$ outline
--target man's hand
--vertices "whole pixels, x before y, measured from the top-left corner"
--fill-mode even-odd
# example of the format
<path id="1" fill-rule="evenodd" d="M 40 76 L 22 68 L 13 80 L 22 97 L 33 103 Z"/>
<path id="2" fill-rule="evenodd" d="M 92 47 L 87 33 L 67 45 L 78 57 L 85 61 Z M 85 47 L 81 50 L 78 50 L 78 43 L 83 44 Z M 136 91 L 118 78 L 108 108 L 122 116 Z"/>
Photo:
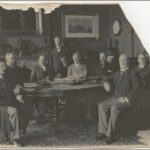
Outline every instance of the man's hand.
<path id="1" fill-rule="evenodd" d="M 128 98 L 124 97 L 126 103 L 129 103 L 130 101 Z"/>
<path id="2" fill-rule="evenodd" d="M 67 67 L 66 58 L 65 57 L 61 57 L 60 59 L 62 63 L 65 68 Z"/>
<path id="3" fill-rule="evenodd" d="M 118 100 L 122 103 L 128 103 L 129 101 L 130 100 L 125 97 L 119 97 Z"/>
<path id="4" fill-rule="evenodd" d="M 104 82 L 103 84 L 104 88 L 107 92 L 110 92 L 110 84 L 108 82 Z"/>
<path id="5" fill-rule="evenodd" d="M 24 104 L 24 101 L 22 95 L 21 96 L 20 94 L 16 96 L 17 101 L 23 104 Z"/>
<path id="6" fill-rule="evenodd" d="M 20 93 L 23 88 L 22 86 L 18 84 L 18 86 L 17 84 L 14 90 L 14 94 L 16 95 Z"/>

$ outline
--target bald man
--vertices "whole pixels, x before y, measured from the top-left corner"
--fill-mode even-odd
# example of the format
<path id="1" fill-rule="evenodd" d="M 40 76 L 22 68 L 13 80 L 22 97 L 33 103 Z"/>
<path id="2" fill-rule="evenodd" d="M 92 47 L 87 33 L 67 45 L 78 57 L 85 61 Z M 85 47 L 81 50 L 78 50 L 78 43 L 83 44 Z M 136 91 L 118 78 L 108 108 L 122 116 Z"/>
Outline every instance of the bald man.
<path id="1" fill-rule="evenodd" d="M 136 71 L 130 68 L 129 65 L 129 59 L 127 55 L 122 54 L 119 58 L 120 71 L 119 71 L 111 77 L 110 76 L 110 80 L 114 82 L 115 87 L 114 94 L 112 98 L 106 101 L 99 103 L 98 108 L 98 132 L 97 139 L 100 140 L 106 137 L 105 142 L 106 144 L 110 144 L 115 141 L 116 126 L 120 113 L 127 110 L 132 106 L 133 102 L 136 92 L 140 85 L 139 83 L 139 79 Z M 108 79 L 102 81 L 104 87 L 107 92 L 111 91 L 110 90 L 110 85 Z"/>

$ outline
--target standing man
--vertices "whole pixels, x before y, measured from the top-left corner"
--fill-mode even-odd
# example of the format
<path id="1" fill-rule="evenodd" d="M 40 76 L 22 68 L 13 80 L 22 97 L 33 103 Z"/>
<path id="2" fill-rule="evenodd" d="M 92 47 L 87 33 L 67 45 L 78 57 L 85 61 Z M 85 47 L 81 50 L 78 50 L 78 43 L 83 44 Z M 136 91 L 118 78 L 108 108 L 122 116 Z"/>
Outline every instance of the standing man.
<path id="1" fill-rule="evenodd" d="M 67 75 L 67 69 L 68 65 L 67 54 L 66 50 L 62 47 L 60 37 L 58 36 L 56 36 L 54 40 L 55 46 L 55 47 L 50 53 L 50 64 L 55 72 L 55 76 L 58 77 L 66 77 Z"/>
<path id="2" fill-rule="evenodd" d="M 129 59 L 127 55 L 122 54 L 119 58 L 120 71 L 119 71 L 114 75 L 110 78 L 114 82 L 115 88 L 114 92 L 114 96 L 110 99 L 106 101 L 102 102 L 98 105 L 98 132 L 97 139 L 99 140 L 105 137 L 106 137 L 105 143 L 108 144 L 112 144 L 110 143 L 114 142 L 116 130 L 116 127 L 119 115 L 123 112 L 128 110 L 129 107 L 130 109 L 132 105 L 136 94 L 136 92 L 139 87 L 139 79 L 137 75 L 137 72 L 129 67 Z M 109 92 L 110 90 L 110 84 L 106 81 L 108 80 L 105 80 L 101 83 L 103 83 L 105 90 Z"/>
<path id="3" fill-rule="evenodd" d="M 7 83 L 5 79 L 6 66 L 4 62 L 0 62 L 0 131 L 8 134 L 9 132 L 10 136 L 10 141 L 13 145 L 18 146 L 22 146 L 19 140 L 20 137 L 19 132 L 19 127 L 18 112 L 15 106 L 16 106 L 16 103 L 20 103 L 21 101 L 20 102 L 19 98 L 13 99 L 13 97 L 11 97 L 12 93 L 14 90 L 10 88 L 8 81 Z"/>

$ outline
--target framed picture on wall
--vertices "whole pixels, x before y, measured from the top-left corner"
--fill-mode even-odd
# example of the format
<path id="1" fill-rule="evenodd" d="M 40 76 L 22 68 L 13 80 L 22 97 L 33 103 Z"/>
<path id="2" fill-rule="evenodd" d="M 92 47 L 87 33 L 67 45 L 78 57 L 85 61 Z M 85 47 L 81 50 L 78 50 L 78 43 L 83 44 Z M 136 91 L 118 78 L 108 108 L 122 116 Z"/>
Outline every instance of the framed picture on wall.
<path id="1" fill-rule="evenodd" d="M 90 16 L 84 15 L 65 15 L 64 26 L 64 37 L 67 38 L 94 38 L 98 39 L 99 37 L 99 15 Z"/>

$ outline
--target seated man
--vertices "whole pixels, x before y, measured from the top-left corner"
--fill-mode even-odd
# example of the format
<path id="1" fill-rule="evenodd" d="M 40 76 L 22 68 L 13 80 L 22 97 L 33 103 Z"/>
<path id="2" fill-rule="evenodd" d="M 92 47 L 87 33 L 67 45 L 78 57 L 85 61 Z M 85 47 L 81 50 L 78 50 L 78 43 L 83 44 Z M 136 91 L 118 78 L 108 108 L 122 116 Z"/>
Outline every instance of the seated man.
<path id="1" fill-rule="evenodd" d="M 5 79 L 6 83 L 8 86 L 8 90 L 13 103 L 13 106 L 17 108 L 19 120 L 20 125 L 20 129 L 22 129 L 25 134 L 25 131 L 28 124 L 29 120 L 31 116 L 31 110 L 32 110 L 30 105 L 30 101 L 27 100 L 29 99 L 24 99 L 23 101 L 23 94 L 22 96 L 20 92 L 21 92 L 23 88 L 23 84 L 21 80 L 21 75 L 19 67 L 16 64 L 16 60 L 14 54 L 9 52 L 9 53 L 6 54 L 6 68 Z"/>
<path id="2" fill-rule="evenodd" d="M 31 75 L 31 81 L 32 81 L 47 80 L 45 79 L 49 80 L 52 79 L 53 75 L 52 69 L 46 65 L 46 59 L 44 55 L 40 55 L 38 59 L 38 63 L 37 64 L 33 69 Z"/>
<path id="3" fill-rule="evenodd" d="M 81 64 L 81 55 L 77 52 L 76 51 L 73 55 L 73 60 L 74 64 L 70 65 L 68 68 L 68 78 L 70 78 L 74 80 L 77 80 L 75 79 L 80 80 L 81 79 L 82 80 L 83 78 L 83 81 L 86 77 L 87 73 L 87 69 L 85 65 L 83 64 Z"/>
<path id="4" fill-rule="evenodd" d="M 42 80 L 46 82 L 48 80 L 52 79 L 54 76 L 53 72 L 50 66 L 49 68 L 46 63 L 46 59 L 44 55 L 40 55 L 38 59 L 38 63 L 37 64 L 33 69 L 31 75 L 31 81 L 35 82 L 38 81 L 42 81 Z M 41 114 L 41 115 L 45 112 L 47 112 L 50 104 L 49 105 L 49 100 L 50 99 L 46 99 L 44 100 L 48 100 L 48 101 L 45 101 L 44 104 L 40 102 L 38 105 L 36 102 L 35 106 L 38 111 L 38 115 Z M 32 120 L 34 124 L 35 121 L 36 120 Z"/>
<path id="5" fill-rule="evenodd" d="M 113 71 L 111 67 L 107 62 L 107 60 L 106 62 L 107 58 L 106 53 L 102 52 L 100 52 L 99 55 L 99 61 L 100 61 L 98 65 L 97 63 L 97 65 L 94 69 L 94 75 L 97 76 L 106 76 L 110 75 Z"/>
<path id="6" fill-rule="evenodd" d="M 66 78 L 72 79 L 70 80 L 77 82 L 75 83 L 82 81 L 86 78 L 87 73 L 87 69 L 85 65 L 81 63 L 81 57 L 80 53 L 76 52 L 73 55 L 73 60 L 74 64 L 70 65 L 68 69 L 68 77 Z M 78 121 L 81 115 L 81 113 L 80 112 L 84 109 L 80 107 L 84 104 L 83 103 L 83 99 L 73 100 L 73 98 L 68 101 L 68 112 L 69 110 L 68 114 L 70 119 L 73 120 L 76 118 L 78 118 Z M 85 104 L 86 106 L 84 107 L 87 107 L 87 104 Z M 85 103 L 87 101 L 85 100 L 84 100 Z"/>
<path id="7" fill-rule="evenodd" d="M 1 133 L 10 134 L 10 139 L 12 143 L 13 144 L 17 146 L 21 146 L 21 143 L 19 143 L 19 137 L 20 139 L 19 130 L 19 125 L 18 114 L 17 110 L 15 106 L 17 101 L 13 99 L 12 98 L 10 92 L 10 88 L 8 83 L 7 85 L 5 79 L 4 75 L 6 70 L 6 66 L 4 62 L 0 62 L 0 129 Z M 13 92 L 13 89 L 12 90 Z"/>
<path id="8" fill-rule="evenodd" d="M 150 111 L 149 109 L 150 105 L 150 99 L 149 101 L 150 93 L 149 95 L 150 87 L 150 66 L 148 64 L 148 59 L 146 55 L 142 53 L 138 55 L 138 66 L 136 68 L 139 74 L 140 79 L 141 83 L 141 87 L 138 91 L 136 97 L 138 101 L 137 106 L 138 106 L 137 110 L 138 108 L 138 115 L 139 115 L 144 119 L 143 117 L 147 118 L 148 120 Z"/>
<path id="9" fill-rule="evenodd" d="M 115 87 L 114 96 L 110 99 L 106 101 L 99 103 L 98 108 L 98 132 L 97 139 L 99 140 L 105 137 L 106 137 L 105 143 L 107 144 L 111 144 L 114 140 L 117 122 L 118 120 L 118 118 L 121 112 L 125 111 L 129 108 L 131 108 L 132 104 L 133 104 L 135 99 L 134 98 L 136 94 L 136 92 L 139 87 L 139 79 L 136 71 L 130 68 L 129 65 L 129 59 L 127 55 L 123 55 L 122 53 L 119 58 L 120 71 L 119 71 L 116 73 L 111 77 L 110 78 L 114 83 Z M 102 82 L 106 91 L 110 91 L 110 84 L 106 81 L 108 80 L 103 80 Z"/>

